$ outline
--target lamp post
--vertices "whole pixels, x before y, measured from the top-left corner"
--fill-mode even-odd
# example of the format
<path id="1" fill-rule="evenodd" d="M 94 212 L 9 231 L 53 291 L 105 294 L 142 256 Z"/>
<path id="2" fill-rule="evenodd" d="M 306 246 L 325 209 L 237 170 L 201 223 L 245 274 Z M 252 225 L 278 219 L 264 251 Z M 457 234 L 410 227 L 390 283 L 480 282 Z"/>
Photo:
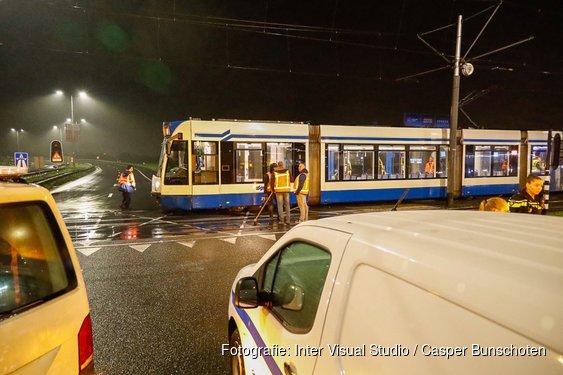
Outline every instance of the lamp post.
<path id="1" fill-rule="evenodd" d="M 70 113 L 71 117 L 67 119 L 67 124 L 65 124 L 65 128 L 66 127 L 70 126 L 70 139 L 66 140 L 73 142 L 71 143 L 75 143 L 78 141 L 78 137 L 80 128 L 80 124 L 77 122 L 75 122 L 74 115 L 74 95 L 70 95 Z M 86 92 L 81 91 L 77 94 L 81 98 L 87 98 Z M 56 95 L 61 96 L 65 93 L 61 90 L 56 90 Z M 75 152 L 73 149 L 73 158 L 72 156 L 73 165 L 74 167 L 74 156 Z M 80 120 L 83 123 L 87 122 L 83 119 Z M 67 131 L 67 138 L 69 133 Z"/>
<path id="2" fill-rule="evenodd" d="M 17 150 L 15 151 L 20 151 L 19 138 L 19 133 L 25 131 L 22 129 L 17 129 L 11 128 L 11 131 L 16 133 L 16 138 Z"/>
<path id="3" fill-rule="evenodd" d="M 62 134 L 63 128 L 56 125 L 54 125 L 53 128 L 53 130 L 58 130 L 59 132 L 59 139 L 62 144 L 63 137 Z"/>

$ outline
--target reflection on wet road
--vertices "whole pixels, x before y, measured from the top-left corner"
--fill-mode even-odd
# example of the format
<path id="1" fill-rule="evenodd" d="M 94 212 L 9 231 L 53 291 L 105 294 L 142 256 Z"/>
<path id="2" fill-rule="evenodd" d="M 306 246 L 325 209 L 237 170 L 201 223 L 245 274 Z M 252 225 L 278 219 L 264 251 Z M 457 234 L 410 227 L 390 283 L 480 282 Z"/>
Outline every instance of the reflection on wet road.
<path id="1" fill-rule="evenodd" d="M 119 169 L 113 164 L 101 163 L 92 174 L 58 188 L 52 191 L 73 240 L 77 246 L 89 246 L 93 244 L 103 244 L 109 241 L 122 240 L 128 241 L 178 239 L 185 237 L 205 238 L 214 237 L 234 237 L 253 235 L 260 233 L 284 233 L 290 226 L 270 226 L 267 218 L 262 218 L 255 227 L 253 223 L 254 213 L 209 212 L 180 215 L 163 215 L 154 198 L 150 196 L 150 181 L 138 172 L 137 177 L 137 190 L 132 199 L 132 211 L 126 211 L 117 209 L 121 201 L 121 193 L 117 192 L 116 179 Z"/>

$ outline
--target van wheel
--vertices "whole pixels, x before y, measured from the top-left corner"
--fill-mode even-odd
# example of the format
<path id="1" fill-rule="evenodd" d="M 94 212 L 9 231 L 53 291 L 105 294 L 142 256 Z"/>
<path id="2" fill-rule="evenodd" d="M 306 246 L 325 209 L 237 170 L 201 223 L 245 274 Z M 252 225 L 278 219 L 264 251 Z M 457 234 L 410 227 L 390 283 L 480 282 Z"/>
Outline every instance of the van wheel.
<path id="1" fill-rule="evenodd" d="M 229 344 L 231 348 L 237 348 L 236 355 L 230 355 L 231 373 L 233 375 L 245 375 L 244 355 L 242 354 L 242 350 L 237 350 L 242 347 L 240 336 L 238 329 L 235 329 L 233 333 L 232 333 L 230 337 Z"/>

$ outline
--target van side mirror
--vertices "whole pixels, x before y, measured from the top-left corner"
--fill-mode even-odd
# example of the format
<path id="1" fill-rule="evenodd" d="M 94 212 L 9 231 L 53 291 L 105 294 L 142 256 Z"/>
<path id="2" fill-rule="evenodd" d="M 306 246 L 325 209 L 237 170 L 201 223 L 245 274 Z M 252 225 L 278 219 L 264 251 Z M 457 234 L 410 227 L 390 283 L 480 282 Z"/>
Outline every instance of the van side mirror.
<path id="1" fill-rule="evenodd" d="M 288 284 L 284 289 L 282 293 L 282 302 L 281 307 L 286 310 L 295 311 L 300 311 L 303 309 L 303 305 L 304 293 L 303 289 L 299 286 L 291 284 Z"/>
<path id="2" fill-rule="evenodd" d="M 257 280 L 253 277 L 245 277 L 238 280 L 235 290 L 234 302 L 235 306 L 242 308 L 255 308 L 259 306 L 258 295 L 258 284 Z"/>
<path id="3" fill-rule="evenodd" d="M 552 154 L 553 156 L 551 165 L 554 169 L 555 168 L 559 167 L 560 158 L 561 146 L 561 134 L 558 133 L 554 136 L 553 141 L 553 145 L 552 150 L 553 150 Z"/>

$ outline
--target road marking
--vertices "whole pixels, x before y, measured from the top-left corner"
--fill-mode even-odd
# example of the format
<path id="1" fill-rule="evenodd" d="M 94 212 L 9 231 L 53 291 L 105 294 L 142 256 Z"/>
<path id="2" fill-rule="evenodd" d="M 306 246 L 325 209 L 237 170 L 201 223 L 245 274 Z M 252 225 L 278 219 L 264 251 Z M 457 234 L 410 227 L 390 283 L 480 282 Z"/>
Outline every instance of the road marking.
<path id="1" fill-rule="evenodd" d="M 277 240 L 275 235 L 259 235 L 257 236 L 265 239 L 276 241 Z"/>
<path id="2" fill-rule="evenodd" d="M 81 252 L 83 254 L 87 256 L 88 256 L 92 254 L 101 249 L 101 247 L 98 247 L 94 248 L 76 248 L 76 250 Z"/>
<path id="3" fill-rule="evenodd" d="M 113 193 L 109 193 L 108 196 L 108 198 L 111 198 L 113 195 Z"/>
<path id="4" fill-rule="evenodd" d="M 176 242 L 184 246 L 191 248 L 193 248 L 194 245 L 196 241 L 190 241 L 186 242 Z"/>
<path id="5" fill-rule="evenodd" d="M 150 244 L 146 245 L 130 245 L 128 246 L 142 253 L 149 247 L 152 245 Z"/>
<path id="6" fill-rule="evenodd" d="M 232 244 L 236 244 L 237 237 L 231 237 L 229 238 L 221 238 L 220 240 L 231 243 Z"/>

